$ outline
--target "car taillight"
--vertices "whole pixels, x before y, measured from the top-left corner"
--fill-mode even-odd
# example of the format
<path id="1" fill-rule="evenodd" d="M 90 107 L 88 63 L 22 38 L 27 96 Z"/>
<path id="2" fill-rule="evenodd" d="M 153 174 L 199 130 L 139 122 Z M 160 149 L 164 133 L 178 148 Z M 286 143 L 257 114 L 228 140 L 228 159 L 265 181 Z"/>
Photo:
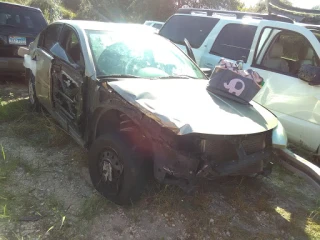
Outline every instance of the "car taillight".
<path id="1" fill-rule="evenodd" d="M 8 41 L 7 38 L 8 40 L 7 36 L 0 35 L 0 45 L 3 45 L 8 43 Z"/>

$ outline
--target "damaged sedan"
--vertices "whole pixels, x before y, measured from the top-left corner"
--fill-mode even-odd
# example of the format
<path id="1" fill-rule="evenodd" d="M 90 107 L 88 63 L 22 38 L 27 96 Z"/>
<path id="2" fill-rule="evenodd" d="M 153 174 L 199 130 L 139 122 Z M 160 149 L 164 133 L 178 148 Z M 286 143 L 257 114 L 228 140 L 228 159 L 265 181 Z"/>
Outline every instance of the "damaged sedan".
<path id="1" fill-rule="evenodd" d="M 150 172 L 161 183 L 178 185 L 188 192 L 199 178 L 213 179 L 217 177 L 231 175 L 241 175 L 250 176 L 255 174 L 270 175 L 272 164 L 272 154 L 275 148 L 285 148 L 287 143 L 286 136 L 281 124 L 273 114 L 253 101 L 246 105 L 207 91 L 208 78 L 193 61 L 171 42 L 140 27 L 130 24 L 120 24 L 85 21 L 58 21 L 48 26 L 27 49 L 20 49 L 19 54 L 23 55 L 27 79 L 29 83 L 29 96 L 31 105 L 35 108 L 44 107 L 79 144 L 89 150 L 89 169 L 92 182 L 96 189 L 104 196 L 118 204 L 129 204 L 139 199 Z"/>

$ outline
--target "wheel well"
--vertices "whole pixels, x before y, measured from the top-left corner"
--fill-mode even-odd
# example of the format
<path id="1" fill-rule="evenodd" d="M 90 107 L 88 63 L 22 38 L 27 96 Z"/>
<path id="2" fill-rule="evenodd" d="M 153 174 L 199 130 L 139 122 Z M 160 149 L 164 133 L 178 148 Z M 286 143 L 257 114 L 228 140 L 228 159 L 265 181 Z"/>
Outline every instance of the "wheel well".
<path id="1" fill-rule="evenodd" d="M 106 112 L 100 117 L 96 126 L 96 131 L 95 138 L 96 138 L 108 132 L 113 131 L 119 131 L 120 127 L 120 112 L 116 110 L 110 110 Z"/>
<path id="2" fill-rule="evenodd" d="M 135 124 L 133 120 L 125 114 L 117 110 L 109 110 L 100 117 L 96 126 L 96 130 L 95 139 L 102 135 L 111 131 L 117 131 L 121 132 L 128 137 L 128 139 L 132 144 L 133 147 L 136 147 L 142 151 L 144 155 L 152 158 L 152 143 L 148 140 L 143 131 L 137 124 Z"/>

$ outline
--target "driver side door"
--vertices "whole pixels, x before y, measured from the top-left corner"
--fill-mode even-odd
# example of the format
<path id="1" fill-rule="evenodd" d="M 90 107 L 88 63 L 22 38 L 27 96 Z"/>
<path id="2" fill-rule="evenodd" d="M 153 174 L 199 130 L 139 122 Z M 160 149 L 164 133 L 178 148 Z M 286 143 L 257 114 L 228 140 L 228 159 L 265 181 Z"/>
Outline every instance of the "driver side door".
<path id="1" fill-rule="evenodd" d="M 65 25 L 62 30 L 59 41 L 53 48 L 53 53 L 57 57 L 53 65 L 53 76 L 52 80 L 53 86 L 53 90 L 52 92 L 55 110 L 65 121 L 66 126 L 69 131 L 75 130 L 73 131 L 81 136 L 84 122 L 83 113 L 83 95 L 84 73 L 85 66 L 83 56 L 82 50 L 78 34 L 75 29 L 68 25 Z"/>
<path id="2" fill-rule="evenodd" d="M 52 89 L 51 82 L 51 72 L 52 62 L 54 57 L 51 51 L 52 46 L 58 41 L 59 35 L 62 28 L 62 24 L 52 24 L 45 30 L 41 34 L 39 40 L 38 47 L 34 53 L 33 60 L 36 61 L 36 70 L 35 79 L 36 77 L 35 86 L 38 99 L 41 103 L 45 107 L 50 110 L 52 108 L 51 89 Z"/>

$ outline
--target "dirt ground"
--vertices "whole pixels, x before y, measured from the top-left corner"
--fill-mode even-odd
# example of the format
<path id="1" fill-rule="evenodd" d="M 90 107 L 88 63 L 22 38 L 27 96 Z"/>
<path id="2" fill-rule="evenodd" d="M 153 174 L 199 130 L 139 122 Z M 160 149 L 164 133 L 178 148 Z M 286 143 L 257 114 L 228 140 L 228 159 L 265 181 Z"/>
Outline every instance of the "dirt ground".
<path id="1" fill-rule="evenodd" d="M 320 194 L 309 184 L 276 164 L 273 172 L 269 178 L 243 178 L 239 177 L 223 178 L 213 182 L 205 181 L 199 185 L 196 194 L 188 195 L 176 187 L 160 185 L 154 181 L 150 182 L 141 201 L 129 207 L 120 207 L 106 200 L 95 191 L 91 184 L 88 173 L 86 151 L 76 145 L 47 114 L 33 112 L 28 108 L 27 89 L 21 82 L 9 81 L 0 84 L 0 239 L 143 239 L 288 239 L 320 239 Z"/>

